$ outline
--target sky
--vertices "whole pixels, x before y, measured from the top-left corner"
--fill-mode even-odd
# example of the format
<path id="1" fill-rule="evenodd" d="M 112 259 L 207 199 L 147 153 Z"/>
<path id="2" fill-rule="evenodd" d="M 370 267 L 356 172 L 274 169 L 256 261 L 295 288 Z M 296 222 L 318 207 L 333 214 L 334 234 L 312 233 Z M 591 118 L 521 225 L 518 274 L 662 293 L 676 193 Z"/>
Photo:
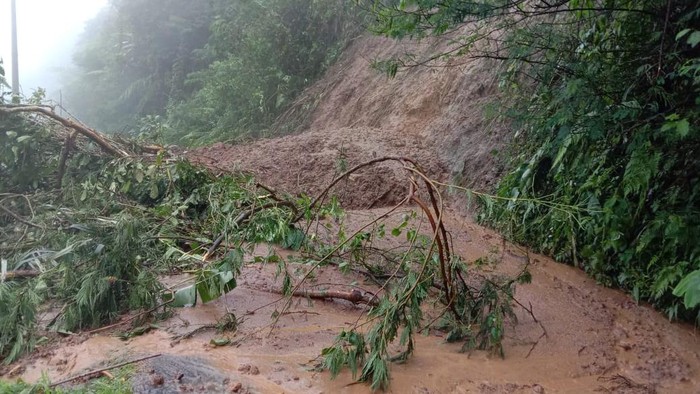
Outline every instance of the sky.
<path id="1" fill-rule="evenodd" d="M 51 94 L 60 87 L 60 71 L 68 66 L 72 57 L 73 47 L 77 38 L 83 30 L 86 22 L 91 19 L 107 4 L 107 0 L 16 0 L 17 8 L 19 76 L 21 89 L 25 96 L 29 96 L 38 87 L 46 88 Z M 11 82 L 11 0 L 0 0 L 0 57 L 3 59 L 7 82 Z"/>

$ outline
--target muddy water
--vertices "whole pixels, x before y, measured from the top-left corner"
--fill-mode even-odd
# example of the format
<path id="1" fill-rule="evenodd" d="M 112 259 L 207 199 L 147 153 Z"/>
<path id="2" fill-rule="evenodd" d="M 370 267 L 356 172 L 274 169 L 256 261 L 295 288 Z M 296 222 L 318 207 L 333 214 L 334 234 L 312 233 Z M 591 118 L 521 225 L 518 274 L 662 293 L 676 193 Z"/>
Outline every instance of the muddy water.
<path id="1" fill-rule="evenodd" d="M 398 393 L 577 393 L 585 392 L 660 393 L 700 393 L 700 337 L 691 326 L 670 323 L 662 316 L 648 307 L 637 305 L 621 292 L 600 287 L 578 270 L 554 262 L 542 256 L 530 255 L 532 283 L 518 287 L 516 296 L 525 305 L 530 305 L 547 333 L 524 311 L 518 311 L 520 323 L 508 331 L 504 359 L 494 358 L 483 352 L 459 353 L 459 345 L 445 344 L 439 333 L 418 337 L 415 356 L 406 364 L 391 367 L 391 391 Z M 368 386 L 354 384 L 349 372 L 332 381 L 327 372 L 316 372 L 320 350 L 331 343 L 341 329 L 350 327 L 361 318 L 364 309 L 343 301 L 296 300 L 288 313 L 281 316 L 275 329 L 270 328 L 271 314 L 283 306 L 276 295 L 264 290 L 276 286 L 272 279 L 274 268 L 250 265 L 243 271 L 238 288 L 223 298 L 208 304 L 179 310 L 177 316 L 159 324 L 160 328 L 126 342 L 106 334 L 92 336 L 82 341 L 73 339 L 53 349 L 40 352 L 41 357 L 23 361 L 26 368 L 22 378 L 34 382 L 45 372 L 54 380 L 121 360 L 159 353 L 205 361 L 226 379 L 220 387 L 196 383 L 189 388 L 196 391 L 328 393 L 369 393 Z M 514 273 L 527 261 L 525 251 L 503 242 L 497 235 L 465 219 L 451 218 L 447 223 L 452 233 L 456 250 L 467 260 L 497 256 L 503 260 L 494 270 Z M 214 347 L 209 342 L 219 334 L 206 330 L 175 344 L 172 336 L 191 331 L 199 326 L 213 323 L 228 311 L 245 320 L 231 339 L 237 342 L 236 346 Z M 318 283 L 348 283 L 362 279 L 339 275 L 326 267 L 314 280 Z M 355 213 L 356 220 L 364 221 L 382 210 Z M 159 362 L 157 357 L 141 369 L 151 369 Z M 166 381 L 177 377 L 163 376 Z"/>

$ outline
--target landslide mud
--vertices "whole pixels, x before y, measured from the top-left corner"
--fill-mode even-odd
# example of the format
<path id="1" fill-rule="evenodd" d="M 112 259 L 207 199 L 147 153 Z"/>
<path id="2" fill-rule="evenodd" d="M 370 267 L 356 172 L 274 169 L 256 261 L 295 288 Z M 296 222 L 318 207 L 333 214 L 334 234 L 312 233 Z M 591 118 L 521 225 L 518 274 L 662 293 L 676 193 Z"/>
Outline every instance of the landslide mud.
<path id="1" fill-rule="evenodd" d="M 638 393 L 700 393 L 700 339 L 693 327 L 668 321 L 649 307 L 635 304 L 626 294 L 597 285 L 582 272 L 538 255 L 526 256 L 523 250 L 502 241 L 498 235 L 450 211 L 446 225 L 452 234 L 456 251 L 469 262 L 478 258 L 503 260 L 491 269 L 506 273 L 520 270 L 529 256 L 533 283 L 518 286 L 516 296 L 521 303 L 529 305 L 546 330 L 546 336 L 528 314 L 518 308 L 519 323 L 508 329 L 504 360 L 479 351 L 459 353 L 460 344 L 447 344 L 439 332 L 417 337 L 416 353 L 407 363 L 391 367 L 391 393 L 570 393 L 593 392 Z M 282 311 L 284 301 L 268 290 L 280 285 L 274 281 L 274 267 L 251 263 L 244 269 L 237 288 L 222 298 L 207 304 L 178 310 L 176 316 L 158 324 L 159 328 L 127 341 L 103 333 L 81 340 L 71 339 L 40 352 L 38 358 L 24 361 L 23 380 L 36 381 L 44 371 L 54 381 L 83 371 L 150 354 L 164 354 L 139 366 L 138 392 L 365 393 L 370 391 L 367 386 L 355 383 L 347 371 L 333 381 L 327 372 L 318 372 L 320 349 L 331 344 L 338 331 L 356 324 L 366 307 L 343 301 L 295 299 L 290 310 L 281 315 L 274 330 L 271 325 L 273 312 Z M 173 337 L 218 321 L 228 310 L 243 320 L 236 333 L 228 335 L 235 345 L 216 347 L 209 342 L 224 335 L 211 330 L 202 331 L 189 338 L 174 342 Z M 354 281 L 359 286 L 369 286 L 360 277 L 338 274 L 333 267 L 324 267 L 315 278 L 315 283 L 330 286 L 347 286 Z M 348 223 L 363 223 L 385 210 L 351 212 Z M 212 377 L 204 381 L 194 379 L 203 374 Z M 159 391 L 161 385 L 174 391 Z M 257 251 L 265 256 L 265 247 Z"/>

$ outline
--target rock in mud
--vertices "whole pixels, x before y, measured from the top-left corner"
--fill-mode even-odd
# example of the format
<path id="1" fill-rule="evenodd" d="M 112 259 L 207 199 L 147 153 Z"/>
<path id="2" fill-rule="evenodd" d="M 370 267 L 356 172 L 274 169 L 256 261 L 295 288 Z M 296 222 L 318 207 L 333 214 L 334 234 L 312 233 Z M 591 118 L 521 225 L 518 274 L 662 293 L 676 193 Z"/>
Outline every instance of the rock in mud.
<path id="1" fill-rule="evenodd" d="M 215 392 L 227 392 L 230 380 L 225 374 L 209 365 L 205 360 L 198 358 L 173 355 L 162 355 L 162 356 L 149 360 L 132 379 L 133 393 L 159 394 L 189 392 L 200 392 L 204 393 Z"/>

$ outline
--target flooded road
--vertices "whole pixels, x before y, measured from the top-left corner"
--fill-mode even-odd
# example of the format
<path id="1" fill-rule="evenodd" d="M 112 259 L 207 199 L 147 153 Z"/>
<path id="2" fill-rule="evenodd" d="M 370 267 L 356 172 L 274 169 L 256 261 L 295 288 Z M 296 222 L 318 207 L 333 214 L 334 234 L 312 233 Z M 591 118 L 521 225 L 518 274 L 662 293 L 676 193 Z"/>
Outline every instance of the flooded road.
<path id="1" fill-rule="evenodd" d="M 700 335 L 691 325 L 672 323 L 650 308 L 636 304 L 630 297 L 618 291 L 601 287 L 579 270 L 524 251 L 502 241 L 498 234 L 452 214 L 445 224 L 452 234 L 455 250 L 467 261 L 498 255 L 503 259 L 494 269 L 500 272 L 517 272 L 530 258 L 533 283 L 517 286 L 516 298 L 524 305 L 529 305 L 547 332 L 520 308 L 515 308 L 520 321 L 506 332 L 505 359 L 494 357 L 483 352 L 459 353 L 460 344 L 447 344 L 439 332 L 416 337 L 416 351 L 406 364 L 391 366 L 391 393 L 564 393 L 602 392 L 631 393 L 700 393 Z M 20 377 L 28 381 L 37 381 L 44 371 L 53 381 L 122 360 L 160 353 L 174 358 L 155 358 L 142 364 L 140 371 L 157 375 L 158 366 L 168 362 L 181 363 L 176 367 L 185 370 L 203 365 L 213 370 L 210 382 L 196 382 L 181 387 L 181 391 L 208 392 L 295 393 L 366 393 L 370 391 L 367 385 L 355 384 L 348 371 L 332 381 L 328 372 L 318 372 L 320 350 L 331 345 L 339 330 L 354 326 L 367 307 L 343 301 L 296 299 L 288 312 L 281 315 L 275 328 L 270 327 L 273 313 L 282 310 L 284 301 L 266 289 L 279 287 L 274 282 L 274 267 L 250 263 L 244 269 L 236 289 L 220 299 L 207 304 L 176 310 L 176 315 L 149 332 L 125 341 L 105 333 L 83 338 L 70 338 L 60 345 L 38 351 L 38 356 L 18 362 L 26 368 Z M 223 336 L 214 330 L 203 330 L 190 337 L 176 342 L 172 338 L 201 326 L 216 323 L 228 310 L 244 321 L 230 338 L 235 345 L 218 347 L 210 344 L 211 339 Z M 362 285 L 362 278 L 339 274 L 331 267 L 325 267 L 316 277 L 316 282 L 346 284 L 356 281 Z M 380 214 L 382 210 L 351 212 L 359 221 Z M 161 376 L 164 381 L 174 380 L 177 376 Z M 153 386 L 162 384 L 158 376 Z"/>

